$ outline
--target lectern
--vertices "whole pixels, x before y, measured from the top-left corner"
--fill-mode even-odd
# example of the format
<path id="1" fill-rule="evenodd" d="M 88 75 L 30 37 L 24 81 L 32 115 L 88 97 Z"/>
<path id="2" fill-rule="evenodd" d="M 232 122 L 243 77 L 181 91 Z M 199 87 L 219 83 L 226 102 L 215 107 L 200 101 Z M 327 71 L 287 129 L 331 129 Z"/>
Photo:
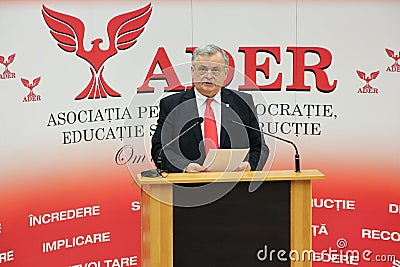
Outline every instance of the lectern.
<path id="1" fill-rule="evenodd" d="M 324 174 L 317 170 L 304 170 L 299 173 L 284 170 L 237 173 L 220 173 L 214 172 L 169 174 L 166 178 L 154 178 L 138 176 L 138 182 L 141 187 L 142 211 L 142 267 L 207 267 L 211 266 L 222 267 L 282 266 L 307 267 L 313 265 L 309 255 L 312 248 L 312 181 L 324 179 Z"/>

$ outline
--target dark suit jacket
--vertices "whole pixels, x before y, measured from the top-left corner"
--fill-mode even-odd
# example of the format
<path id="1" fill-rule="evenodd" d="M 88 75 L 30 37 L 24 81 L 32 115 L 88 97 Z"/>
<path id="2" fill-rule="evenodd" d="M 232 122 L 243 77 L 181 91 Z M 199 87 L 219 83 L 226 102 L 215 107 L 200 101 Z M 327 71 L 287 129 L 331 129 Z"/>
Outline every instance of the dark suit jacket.
<path id="1" fill-rule="evenodd" d="M 172 172 L 182 172 L 187 165 L 192 162 L 203 164 L 205 157 L 205 150 L 203 142 L 203 137 L 200 124 L 197 124 L 191 129 L 176 140 L 171 141 L 184 131 L 195 124 L 194 120 L 199 117 L 195 95 L 193 87 L 191 90 L 185 91 L 171 95 L 161 99 L 160 103 L 159 118 L 157 122 L 157 127 L 152 138 L 152 147 L 151 151 L 152 157 L 158 168 Z M 269 149 L 266 145 L 262 134 L 258 132 L 232 122 L 232 120 L 259 129 L 258 121 L 252 96 L 242 92 L 232 90 L 225 88 L 221 88 L 221 117 L 220 148 L 250 148 L 249 153 L 246 159 L 250 164 L 252 170 L 261 170 L 266 162 L 269 153 Z M 156 163 L 161 155 L 161 164 Z M 164 151 L 160 150 L 165 145 Z"/>

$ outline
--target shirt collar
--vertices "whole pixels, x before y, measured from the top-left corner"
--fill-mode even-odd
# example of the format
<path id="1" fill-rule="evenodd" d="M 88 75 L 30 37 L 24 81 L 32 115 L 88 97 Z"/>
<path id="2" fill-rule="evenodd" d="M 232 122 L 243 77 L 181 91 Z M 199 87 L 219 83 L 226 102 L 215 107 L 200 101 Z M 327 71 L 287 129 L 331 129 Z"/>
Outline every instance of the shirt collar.
<path id="1" fill-rule="evenodd" d="M 198 102 L 202 103 L 205 103 L 208 97 L 203 95 L 199 92 L 198 91 L 195 87 L 194 90 L 195 88 L 195 95 L 196 99 L 201 100 Z M 216 103 L 221 104 L 221 89 L 213 98 Z"/>

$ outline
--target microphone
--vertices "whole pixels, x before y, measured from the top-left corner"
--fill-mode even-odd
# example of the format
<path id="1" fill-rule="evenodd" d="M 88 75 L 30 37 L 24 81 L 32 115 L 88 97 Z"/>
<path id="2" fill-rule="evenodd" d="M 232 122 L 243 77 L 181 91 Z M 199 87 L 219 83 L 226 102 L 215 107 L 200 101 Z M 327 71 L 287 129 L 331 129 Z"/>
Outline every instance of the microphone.
<path id="1" fill-rule="evenodd" d="M 276 136 L 269 133 L 264 132 L 258 129 L 233 120 L 230 121 L 232 122 L 245 127 L 259 132 L 263 134 L 277 139 L 288 143 L 292 144 L 295 150 L 295 172 L 300 172 L 300 158 L 297 147 L 292 141 Z"/>
<path id="2" fill-rule="evenodd" d="M 161 148 L 159 153 L 157 157 L 157 161 L 156 166 L 160 168 L 143 171 L 141 173 L 142 176 L 149 177 L 158 177 L 162 176 L 161 173 L 163 172 L 162 163 L 162 158 L 161 156 L 165 149 L 179 138 L 188 132 L 192 129 L 197 125 L 202 123 L 205 119 L 203 117 L 199 117 L 192 120 L 190 120 L 194 123 L 188 128 L 184 131 L 171 140 Z"/>

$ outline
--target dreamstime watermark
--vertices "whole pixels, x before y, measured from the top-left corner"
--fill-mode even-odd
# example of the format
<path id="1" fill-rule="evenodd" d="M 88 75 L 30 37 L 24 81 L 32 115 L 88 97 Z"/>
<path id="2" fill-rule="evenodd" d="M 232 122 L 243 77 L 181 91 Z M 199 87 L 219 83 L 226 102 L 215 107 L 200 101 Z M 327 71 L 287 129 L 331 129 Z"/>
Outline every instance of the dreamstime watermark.
<path id="1" fill-rule="evenodd" d="M 262 248 L 257 251 L 256 255 L 258 260 L 263 262 L 267 261 L 271 262 L 276 261 L 284 262 L 289 261 L 293 261 L 297 262 L 301 261 L 316 262 L 333 263 L 351 265 L 358 265 L 362 262 L 387 262 L 396 267 L 400 266 L 400 261 L 396 260 L 396 255 L 390 254 L 382 255 L 384 254 L 374 254 L 372 250 L 366 249 L 361 251 L 356 249 L 354 250 L 347 249 L 348 244 L 346 239 L 341 238 L 336 241 L 337 249 L 330 247 L 321 251 L 309 250 L 304 250 L 300 251 L 293 249 L 289 251 L 282 249 L 270 249 L 267 244 Z"/>

